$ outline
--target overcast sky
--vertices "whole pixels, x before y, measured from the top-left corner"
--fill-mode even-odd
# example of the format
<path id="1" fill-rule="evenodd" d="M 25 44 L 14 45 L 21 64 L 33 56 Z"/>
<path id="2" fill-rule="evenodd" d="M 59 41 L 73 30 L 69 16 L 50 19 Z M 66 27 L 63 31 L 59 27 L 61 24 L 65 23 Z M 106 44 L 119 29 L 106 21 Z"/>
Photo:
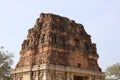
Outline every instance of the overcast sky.
<path id="1" fill-rule="evenodd" d="M 27 33 L 28 33 L 28 29 L 32 28 L 34 25 L 36 20 L 41 12 L 48 13 L 52 13 L 67 17 L 74 20 L 78 23 L 80 23 L 84 25 L 84 27 L 88 34 L 90 34 L 92 37 L 92 42 L 97 44 L 97 50 L 100 57 L 99 59 L 99 63 L 100 67 L 104 70 L 106 69 L 106 67 L 110 66 L 115 63 L 120 62 L 120 16 L 120 0 L 1 0 L 0 3 L 0 46 L 4 46 L 7 51 L 14 53 L 15 56 L 14 61 L 14 66 L 15 66 L 19 59 L 19 52 L 21 49 L 21 45 L 24 39 L 26 39 Z"/>

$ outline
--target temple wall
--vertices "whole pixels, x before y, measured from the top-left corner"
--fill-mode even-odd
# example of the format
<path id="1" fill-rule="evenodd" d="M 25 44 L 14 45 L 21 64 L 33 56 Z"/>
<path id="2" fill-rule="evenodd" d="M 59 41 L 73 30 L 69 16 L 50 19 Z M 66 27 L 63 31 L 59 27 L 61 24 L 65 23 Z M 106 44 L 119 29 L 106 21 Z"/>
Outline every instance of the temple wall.
<path id="1" fill-rule="evenodd" d="M 97 71 L 83 69 L 81 68 L 76 68 L 68 66 L 53 65 L 51 64 L 44 64 L 40 65 L 38 67 L 38 65 L 31 67 L 28 66 L 28 68 L 24 67 L 25 68 L 17 68 L 17 69 L 12 71 L 11 74 L 13 78 L 13 80 L 78 80 L 74 78 L 76 77 L 74 76 L 76 76 L 80 77 L 79 76 L 83 79 L 81 80 L 104 80 L 105 74 Z"/>

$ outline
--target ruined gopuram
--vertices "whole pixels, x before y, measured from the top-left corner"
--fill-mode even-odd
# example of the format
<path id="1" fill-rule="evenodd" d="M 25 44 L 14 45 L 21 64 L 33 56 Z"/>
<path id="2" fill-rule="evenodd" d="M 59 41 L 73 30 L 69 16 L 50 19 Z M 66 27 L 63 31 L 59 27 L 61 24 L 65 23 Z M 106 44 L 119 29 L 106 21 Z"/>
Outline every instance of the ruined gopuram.
<path id="1" fill-rule="evenodd" d="M 41 13 L 40 16 L 41 17 L 37 19 L 35 24 L 33 28 L 29 29 L 28 32 L 27 38 L 23 41 L 22 46 L 20 53 L 20 59 L 15 69 L 11 71 L 12 80 L 104 80 L 105 76 L 98 64 L 98 60 L 99 56 L 97 53 L 96 44 L 91 42 L 91 37 L 85 30 L 82 24 L 77 23 L 73 20 L 71 20 L 65 17 L 62 17 L 58 15 L 47 13 L 49 14 Z"/>

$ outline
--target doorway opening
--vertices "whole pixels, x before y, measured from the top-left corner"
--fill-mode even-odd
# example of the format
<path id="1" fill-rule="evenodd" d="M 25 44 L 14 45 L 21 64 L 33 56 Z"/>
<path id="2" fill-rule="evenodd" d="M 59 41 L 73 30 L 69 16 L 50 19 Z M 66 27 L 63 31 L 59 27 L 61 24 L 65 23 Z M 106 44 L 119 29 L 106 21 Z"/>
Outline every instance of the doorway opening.
<path id="1" fill-rule="evenodd" d="M 88 77 L 84 76 L 74 76 L 74 80 L 88 80 Z"/>

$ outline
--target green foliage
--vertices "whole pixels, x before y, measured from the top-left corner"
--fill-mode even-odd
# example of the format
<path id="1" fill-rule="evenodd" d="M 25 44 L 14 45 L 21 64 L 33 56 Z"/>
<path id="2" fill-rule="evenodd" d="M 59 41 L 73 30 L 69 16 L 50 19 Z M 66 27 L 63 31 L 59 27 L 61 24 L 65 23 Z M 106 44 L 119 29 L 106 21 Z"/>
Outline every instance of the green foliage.
<path id="1" fill-rule="evenodd" d="M 3 47 L 0 47 L 0 77 L 1 79 L 5 79 L 8 80 L 8 78 L 10 78 L 11 65 L 13 64 L 13 59 L 12 61 L 13 55 L 14 54 L 7 52 L 9 51 L 5 51 Z"/>
<path id="2" fill-rule="evenodd" d="M 120 63 L 116 63 L 116 64 L 111 65 L 113 66 L 107 67 L 106 71 L 105 71 L 108 78 L 107 80 L 119 80 L 120 78 Z"/>

